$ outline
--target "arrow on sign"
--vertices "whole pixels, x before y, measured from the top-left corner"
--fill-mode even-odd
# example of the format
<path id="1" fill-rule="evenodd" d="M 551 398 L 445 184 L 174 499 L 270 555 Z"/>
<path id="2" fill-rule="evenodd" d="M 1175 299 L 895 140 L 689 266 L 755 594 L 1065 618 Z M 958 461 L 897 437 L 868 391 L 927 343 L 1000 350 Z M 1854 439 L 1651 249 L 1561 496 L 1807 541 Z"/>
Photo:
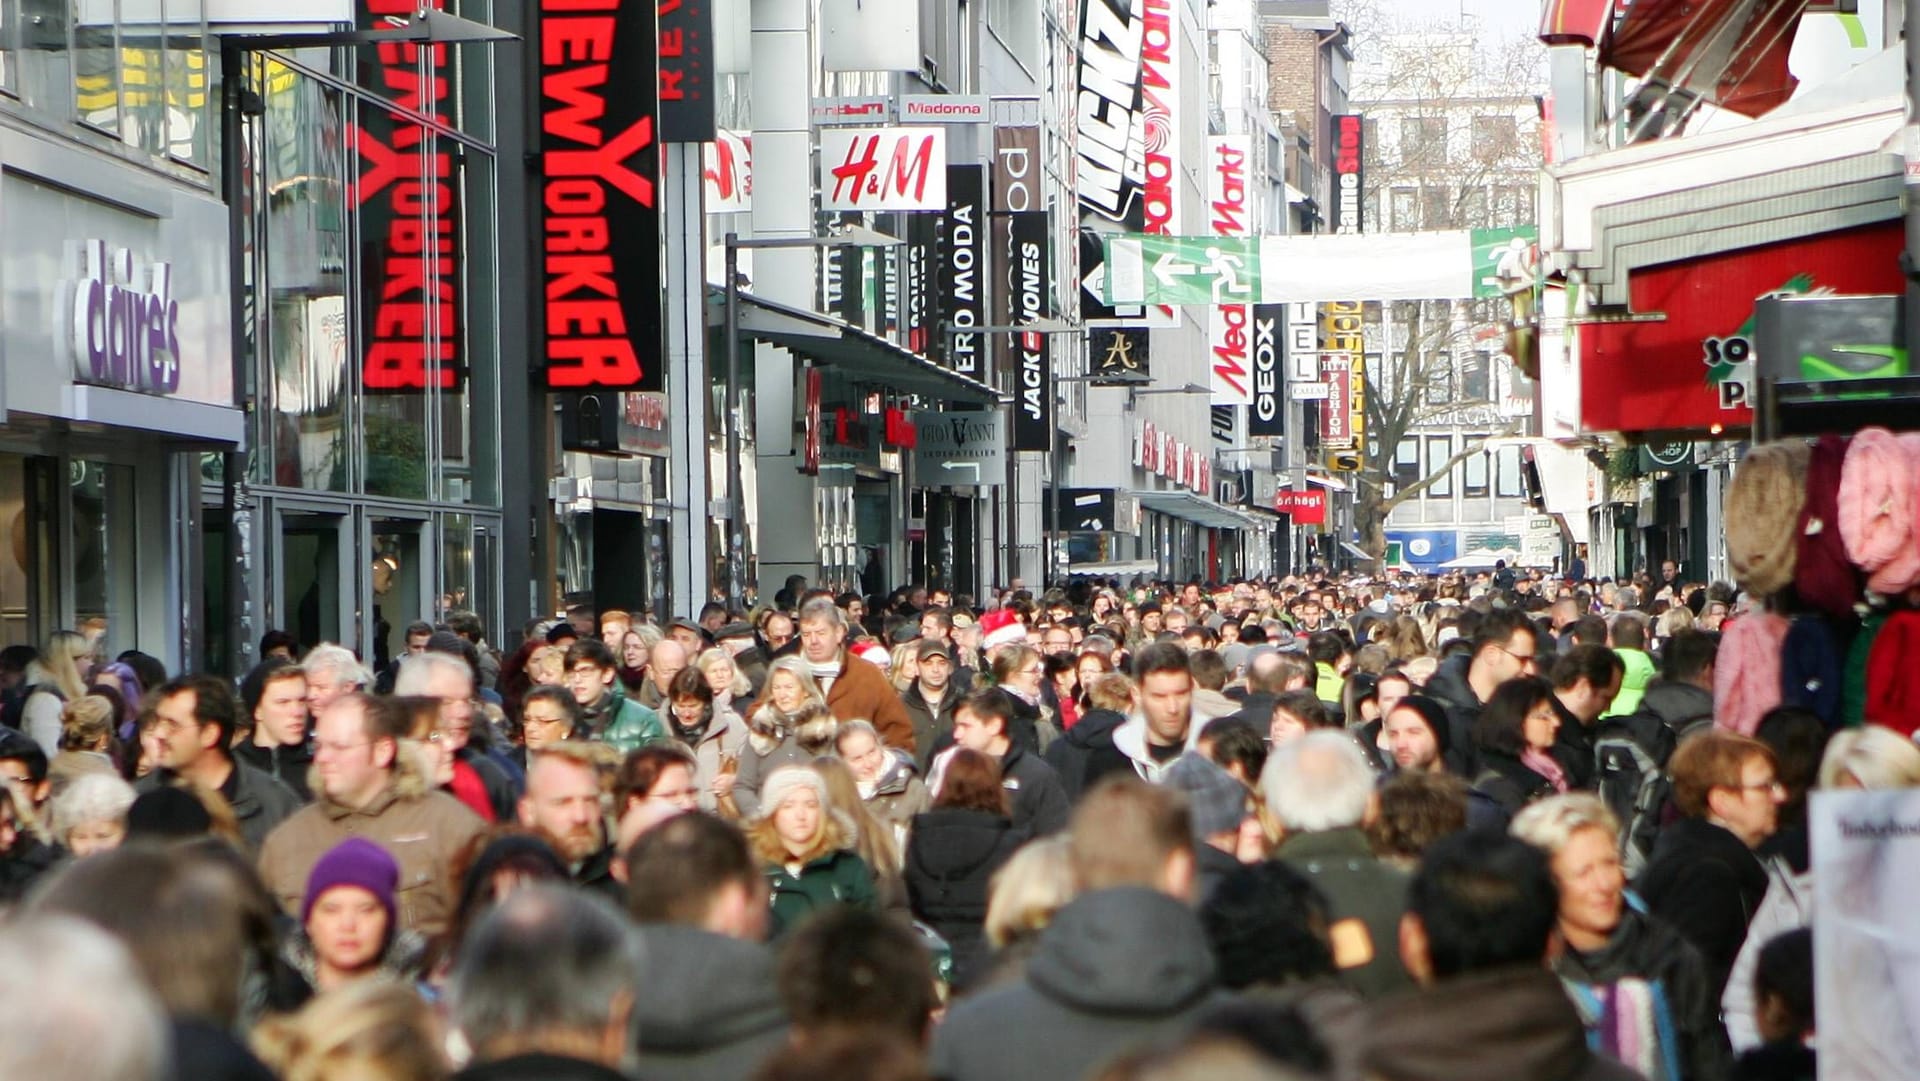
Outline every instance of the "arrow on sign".
<path id="1" fill-rule="evenodd" d="M 1156 261 L 1153 270 L 1155 277 L 1166 287 L 1174 287 L 1174 277 L 1190 276 L 1200 270 L 1196 265 L 1179 260 L 1172 251 L 1162 253 Z"/>
<path id="2" fill-rule="evenodd" d="M 943 462 L 940 467 L 944 470 L 971 470 L 974 481 L 978 482 L 980 466 L 977 462 Z"/>

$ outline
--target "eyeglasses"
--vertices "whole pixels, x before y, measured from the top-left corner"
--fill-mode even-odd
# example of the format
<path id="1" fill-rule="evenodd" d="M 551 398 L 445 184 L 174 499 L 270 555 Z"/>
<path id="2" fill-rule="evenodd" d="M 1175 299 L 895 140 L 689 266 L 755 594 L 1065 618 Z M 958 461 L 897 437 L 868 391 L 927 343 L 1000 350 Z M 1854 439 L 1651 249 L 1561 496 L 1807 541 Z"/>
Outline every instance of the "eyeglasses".
<path id="1" fill-rule="evenodd" d="M 1537 665 L 1538 661 L 1537 655 L 1532 653 L 1524 654 L 1515 653 L 1501 646 L 1495 644 L 1495 648 L 1517 661 L 1523 666 Z"/>
<path id="2" fill-rule="evenodd" d="M 1745 783 L 1731 787 L 1743 791 L 1759 790 L 1781 795 L 1786 795 L 1786 788 L 1784 784 L 1776 779 L 1771 779 L 1766 781 L 1749 784 Z"/>

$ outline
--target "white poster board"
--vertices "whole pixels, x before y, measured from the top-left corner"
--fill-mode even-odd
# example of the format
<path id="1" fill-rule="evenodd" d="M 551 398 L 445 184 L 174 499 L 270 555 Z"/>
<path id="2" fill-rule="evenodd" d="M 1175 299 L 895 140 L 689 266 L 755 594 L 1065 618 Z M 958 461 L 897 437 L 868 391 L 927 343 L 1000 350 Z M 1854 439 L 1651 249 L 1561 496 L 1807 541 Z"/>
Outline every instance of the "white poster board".
<path id="1" fill-rule="evenodd" d="M 1822 1081 L 1894 1081 L 1913 1077 L 1920 1058 L 1920 902 L 1920 790 L 1814 792 L 1809 813 L 1814 891 L 1815 994 L 1819 1019 L 1819 1075 Z"/>

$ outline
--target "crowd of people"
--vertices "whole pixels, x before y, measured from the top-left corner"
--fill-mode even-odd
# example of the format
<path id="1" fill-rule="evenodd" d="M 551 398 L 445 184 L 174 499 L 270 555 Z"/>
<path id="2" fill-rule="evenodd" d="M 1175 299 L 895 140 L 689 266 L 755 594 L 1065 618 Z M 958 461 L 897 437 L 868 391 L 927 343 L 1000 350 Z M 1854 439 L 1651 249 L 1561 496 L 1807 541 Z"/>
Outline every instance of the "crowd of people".
<path id="1" fill-rule="evenodd" d="M 1816 711 L 1788 701 L 1743 736 L 1715 722 L 1718 634 L 1747 614 L 1731 588 L 1683 581 L 1671 564 L 1655 579 L 1592 582 L 1500 567 L 1481 575 L 1300 576 L 1128 587 L 1096 581 L 975 598 L 919 587 L 866 598 L 789 584 L 769 607 L 679 619 L 583 607 L 533 627 L 503 656 L 470 613 L 404 628 L 405 652 L 375 672 L 347 648 L 270 633 L 243 679 L 174 673 L 138 652 L 106 661 L 83 633 L 0 654 L 0 1077 L 337 1081 L 538 1078 L 746 1081 L 1260 1078 L 1710 1081 L 1814 1076 L 1808 790 L 1920 786 L 1920 747 L 1885 727 L 1829 728 Z"/>

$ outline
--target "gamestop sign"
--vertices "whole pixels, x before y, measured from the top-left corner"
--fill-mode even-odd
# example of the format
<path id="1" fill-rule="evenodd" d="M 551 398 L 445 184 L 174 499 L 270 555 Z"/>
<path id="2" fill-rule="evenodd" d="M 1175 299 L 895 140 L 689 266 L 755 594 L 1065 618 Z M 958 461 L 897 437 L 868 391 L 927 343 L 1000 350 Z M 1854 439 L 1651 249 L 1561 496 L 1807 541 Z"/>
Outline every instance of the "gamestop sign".
<path id="1" fill-rule="evenodd" d="M 552 390 L 603 389 L 656 392 L 664 390 L 661 360 L 663 279 L 659 203 L 660 148 L 656 133 L 659 88 L 654 0 L 541 0 L 539 14 L 542 290 L 546 384 Z"/>
<path id="2" fill-rule="evenodd" d="M 945 210 L 947 202 L 946 180 L 947 174 L 946 129 L 935 127 L 898 128 L 824 129 L 819 132 L 821 209 L 829 211 L 900 211 Z"/>

